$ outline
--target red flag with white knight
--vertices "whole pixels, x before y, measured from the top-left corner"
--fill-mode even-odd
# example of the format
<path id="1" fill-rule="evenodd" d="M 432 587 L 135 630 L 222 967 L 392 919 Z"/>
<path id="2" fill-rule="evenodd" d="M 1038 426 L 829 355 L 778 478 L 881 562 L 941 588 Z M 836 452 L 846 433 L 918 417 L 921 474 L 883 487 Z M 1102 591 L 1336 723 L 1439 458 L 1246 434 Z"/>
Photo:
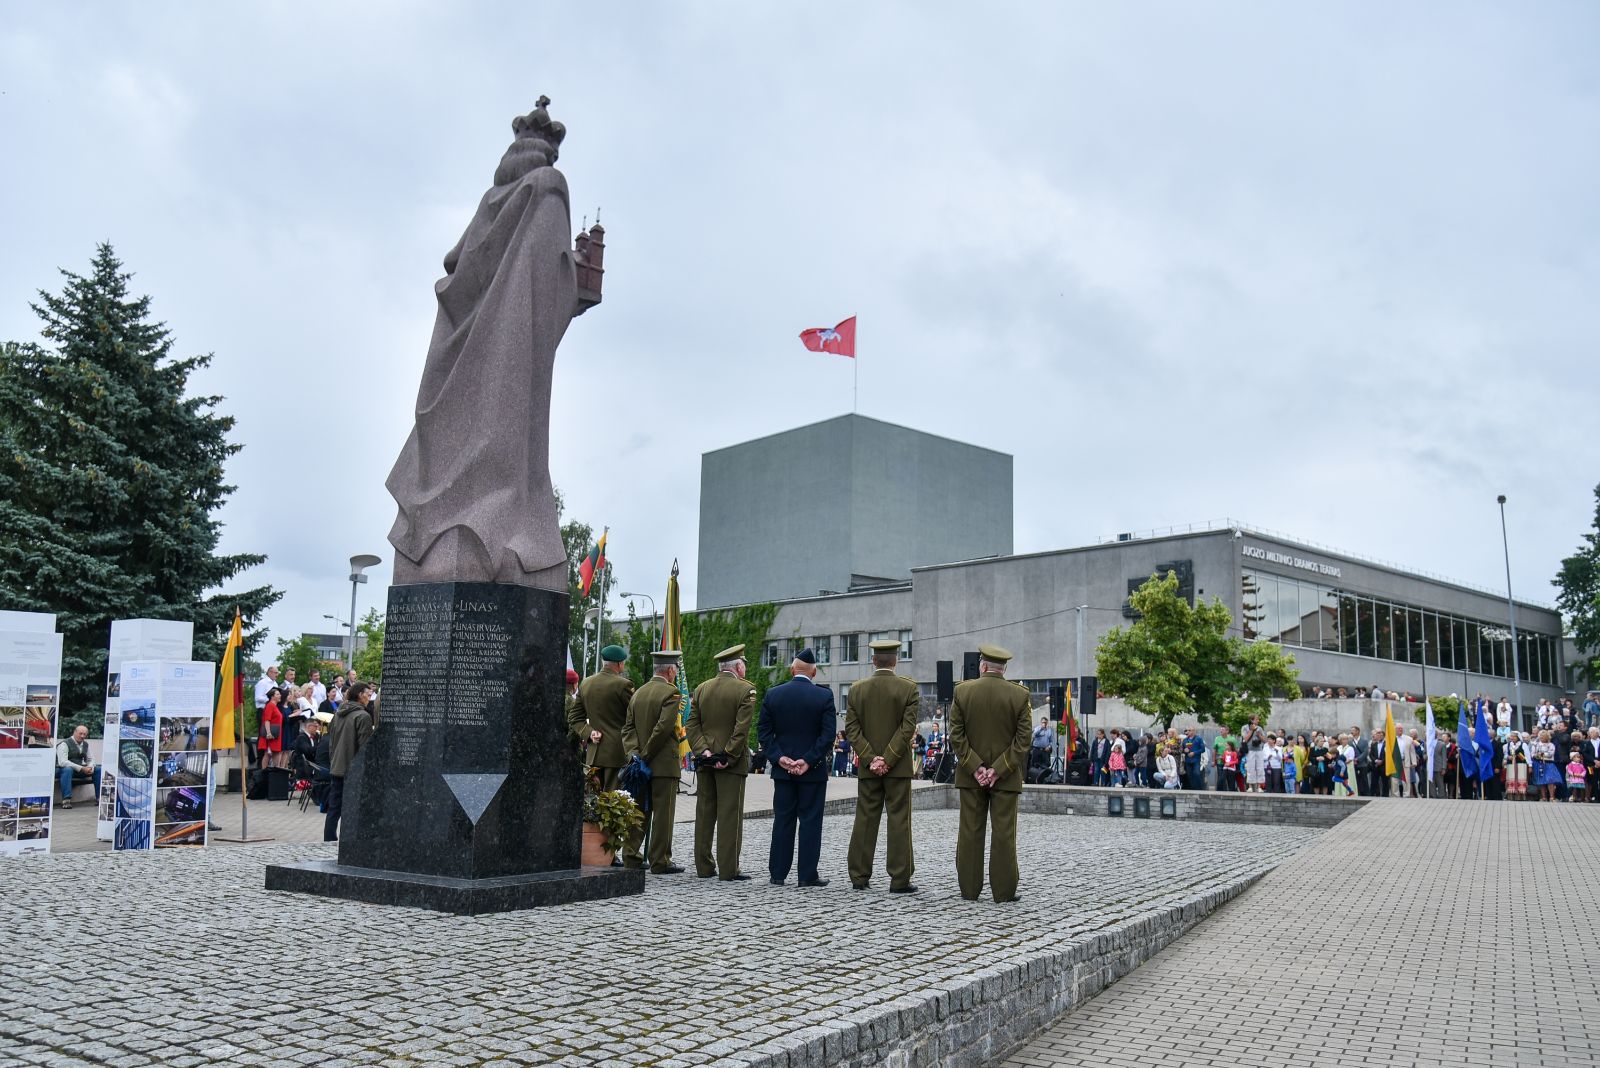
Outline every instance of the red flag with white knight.
<path id="1" fill-rule="evenodd" d="M 856 317 L 852 316 L 831 328 L 824 327 L 807 329 L 798 336 L 809 351 L 824 352 L 855 358 Z"/>

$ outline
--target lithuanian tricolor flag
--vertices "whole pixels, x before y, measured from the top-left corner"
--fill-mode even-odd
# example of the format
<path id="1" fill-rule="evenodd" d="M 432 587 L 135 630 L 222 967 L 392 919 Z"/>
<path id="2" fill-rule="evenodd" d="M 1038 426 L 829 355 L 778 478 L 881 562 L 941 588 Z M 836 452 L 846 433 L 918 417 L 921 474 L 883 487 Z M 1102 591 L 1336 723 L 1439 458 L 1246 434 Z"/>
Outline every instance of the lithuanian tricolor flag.
<path id="1" fill-rule="evenodd" d="M 215 713 L 211 733 L 211 747 L 215 750 L 233 749 L 237 744 L 238 717 L 243 705 L 242 648 L 242 622 L 237 608 L 220 666 Z"/>
<path id="2" fill-rule="evenodd" d="M 604 529 L 597 543 L 590 551 L 579 567 L 580 581 L 580 594 L 588 597 L 595 575 L 603 570 L 606 564 L 605 549 L 608 532 L 608 528 Z"/>
<path id="3" fill-rule="evenodd" d="M 1385 747 L 1385 771 L 1387 776 L 1392 777 L 1400 773 L 1401 764 L 1396 746 L 1397 734 L 1389 704 L 1385 702 L 1385 725 L 1384 729 Z"/>
<path id="4" fill-rule="evenodd" d="M 1072 702 L 1072 682 L 1068 681 L 1065 687 L 1065 696 L 1064 717 L 1067 723 L 1067 742 L 1066 758 L 1069 762 L 1075 756 L 1077 737 L 1077 727 L 1073 713 Z"/>

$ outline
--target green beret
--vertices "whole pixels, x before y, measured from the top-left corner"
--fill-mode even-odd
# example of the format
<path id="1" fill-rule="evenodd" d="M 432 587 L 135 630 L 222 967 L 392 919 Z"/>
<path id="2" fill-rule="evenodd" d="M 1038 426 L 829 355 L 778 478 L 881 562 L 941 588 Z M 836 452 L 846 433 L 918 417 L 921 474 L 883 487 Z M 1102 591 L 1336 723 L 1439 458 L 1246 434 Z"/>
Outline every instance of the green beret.
<path id="1" fill-rule="evenodd" d="M 627 651 L 621 646 L 614 644 L 609 644 L 602 648 L 600 652 L 601 659 L 608 662 L 621 663 L 627 660 Z"/>

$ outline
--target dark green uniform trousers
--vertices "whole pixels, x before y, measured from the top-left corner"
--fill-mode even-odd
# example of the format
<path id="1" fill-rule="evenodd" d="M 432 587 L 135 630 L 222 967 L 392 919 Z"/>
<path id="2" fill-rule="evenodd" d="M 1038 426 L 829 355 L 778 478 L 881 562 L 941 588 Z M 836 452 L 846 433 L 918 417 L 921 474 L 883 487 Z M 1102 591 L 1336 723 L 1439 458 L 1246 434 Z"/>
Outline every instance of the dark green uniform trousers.
<path id="1" fill-rule="evenodd" d="M 610 791 L 618 789 L 618 780 L 622 769 L 615 767 L 590 767 L 590 773 L 599 773 L 600 781 L 600 787 L 602 791 Z"/>
<path id="2" fill-rule="evenodd" d="M 696 774 L 695 866 L 698 876 L 718 875 L 724 880 L 730 880 L 740 873 L 740 861 L 744 791 L 746 776 L 725 771 L 706 769 Z M 712 842 L 714 832 L 716 839 L 716 853 L 713 861 Z"/>
<path id="3" fill-rule="evenodd" d="M 671 851 L 678 783 L 677 779 L 651 778 L 651 813 L 645 818 L 649 831 L 648 861 L 652 870 L 659 873 L 671 865 Z M 624 847 L 622 860 L 627 867 L 641 867 L 645 860 L 640 851 L 644 835 L 644 825 L 631 836 Z"/>
<path id="4" fill-rule="evenodd" d="M 911 830 L 911 778 L 872 775 L 869 770 L 858 777 L 855 818 L 849 846 L 847 865 L 851 883 L 857 885 L 868 883 L 873 873 L 877 840 L 882 815 L 887 808 L 887 868 L 892 888 L 900 888 L 910 884 L 914 870 Z"/>
<path id="5" fill-rule="evenodd" d="M 1016 835 L 1019 794 L 974 787 L 959 789 L 960 811 L 956 859 L 960 895 L 967 900 L 978 900 L 983 885 L 984 863 L 984 842 L 986 829 L 992 830 L 989 854 L 989 883 L 996 902 L 1008 901 L 1016 897 L 1019 875 L 1016 851 Z"/>

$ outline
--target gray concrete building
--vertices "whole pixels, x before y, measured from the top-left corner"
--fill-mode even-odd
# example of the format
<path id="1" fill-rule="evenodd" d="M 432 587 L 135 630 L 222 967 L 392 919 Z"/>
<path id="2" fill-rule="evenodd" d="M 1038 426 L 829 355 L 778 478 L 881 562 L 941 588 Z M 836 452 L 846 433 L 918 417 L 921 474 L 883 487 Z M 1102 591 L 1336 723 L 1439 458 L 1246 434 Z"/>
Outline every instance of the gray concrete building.
<path id="1" fill-rule="evenodd" d="M 700 500 L 698 608 L 809 597 L 909 580 L 915 566 L 1009 554 L 1013 547 L 1012 456 L 852 413 L 703 454 Z M 962 521 L 950 522 L 949 503 L 959 497 L 963 503 Z"/>
<path id="2" fill-rule="evenodd" d="M 871 671 L 864 661 L 867 640 L 899 636 L 909 653 L 900 670 L 918 681 L 931 707 L 938 660 L 951 660 L 959 680 L 964 653 L 987 641 L 1010 648 L 1017 655 L 1008 674 L 1044 698 L 1050 686 L 1094 672 L 1094 649 L 1108 629 L 1133 622 L 1127 595 L 1153 573 L 1173 570 L 1190 599 L 1218 599 L 1230 609 L 1236 636 L 1285 645 L 1296 660 L 1302 686 L 1424 693 L 1458 693 L 1514 696 L 1509 611 L 1504 595 L 1230 523 L 1054 551 L 914 567 L 910 581 L 847 594 L 780 599 L 773 631 L 761 654 L 767 664 L 784 665 L 800 646 L 812 645 L 824 667 L 820 677 L 842 698 L 851 683 Z M 1528 710 L 1542 697 L 1559 698 L 1568 691 L 1560 617 L 1553 608 L 1519 601 L 1516 609 L 1522 704 Z M 1080 619 L 1085 659 L 1078 660 Z"/>

